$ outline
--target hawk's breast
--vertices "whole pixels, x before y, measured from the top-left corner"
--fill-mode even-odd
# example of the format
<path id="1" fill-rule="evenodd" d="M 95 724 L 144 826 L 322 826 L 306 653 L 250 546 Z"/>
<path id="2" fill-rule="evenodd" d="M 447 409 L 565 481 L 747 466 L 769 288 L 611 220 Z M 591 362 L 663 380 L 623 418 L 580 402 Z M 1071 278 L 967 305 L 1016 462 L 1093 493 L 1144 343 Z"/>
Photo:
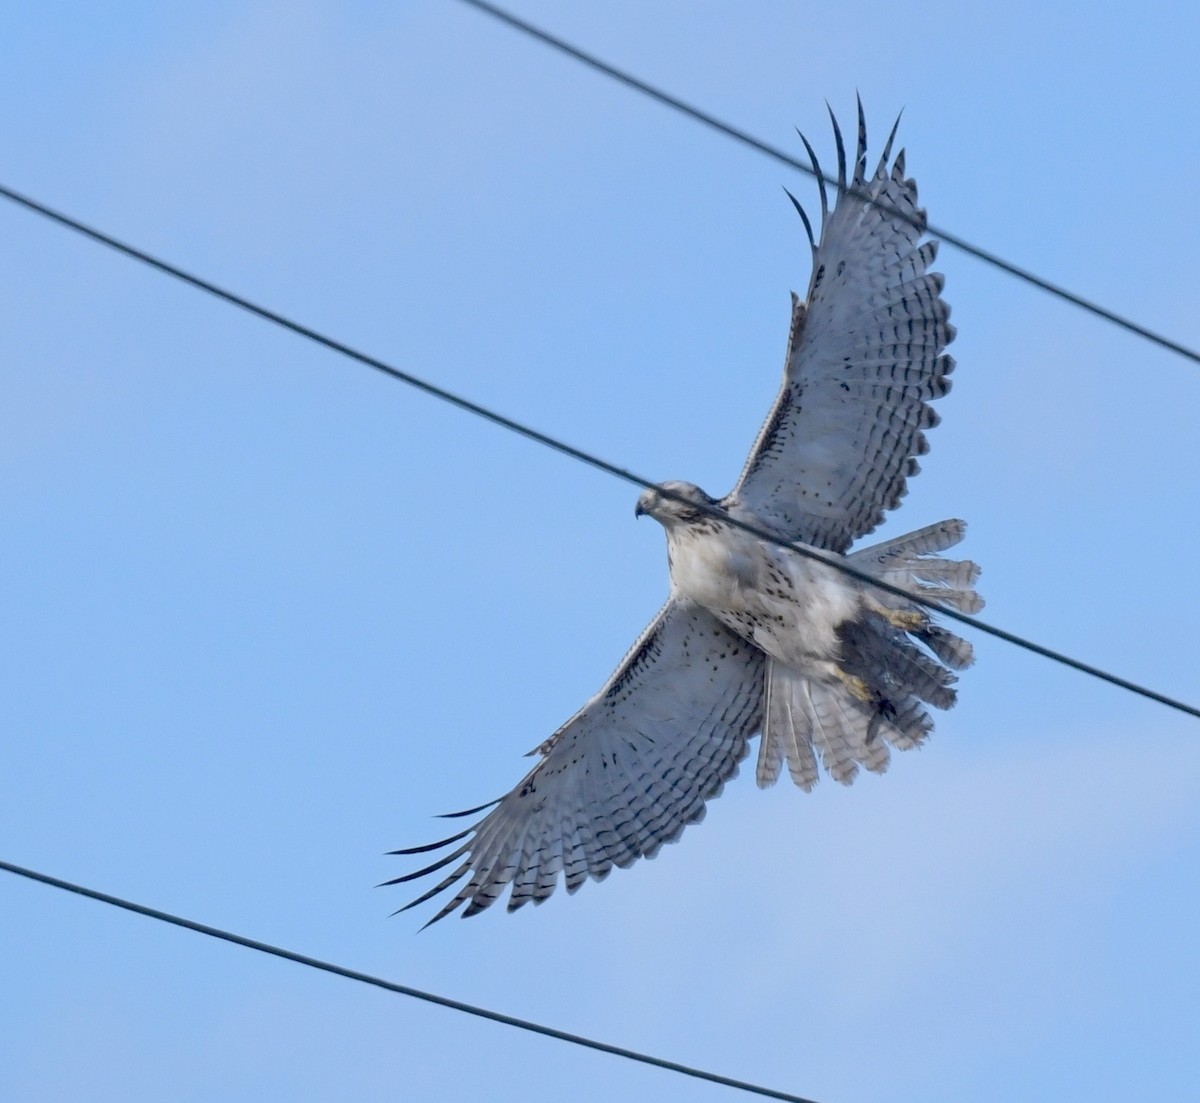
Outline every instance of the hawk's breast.
<path id="1" fill-rule="evenodd" d="M 669 533 L 671 581 L 675 592 L 713 611 L 743 612 L 749 608 L 757 586 L 762 552 L 754 538 L 719 523 L 706 519 L 691 525 L 677 527 Z"/>

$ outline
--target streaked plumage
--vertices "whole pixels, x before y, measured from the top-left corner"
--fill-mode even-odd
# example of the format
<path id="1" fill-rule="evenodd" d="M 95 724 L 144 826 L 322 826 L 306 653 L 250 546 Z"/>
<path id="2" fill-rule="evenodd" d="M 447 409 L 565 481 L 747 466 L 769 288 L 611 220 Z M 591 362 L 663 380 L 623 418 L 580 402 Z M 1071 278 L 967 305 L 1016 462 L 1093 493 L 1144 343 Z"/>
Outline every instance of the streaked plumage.
<path id="1" fill-rule="evenodd" d="M 757 770 L 759 785 L 773 784 L 785 763 L 795 784 L 810 790 L 822 766 L 837 781 L 850 783 L 860 767 L 882 773 L 891 750 L 920 745 L 933 726 L 926 707 L 950 708 L 956 671 L 972 663 L 971 645 L 934 623 L 920 605 L 861 584 L 838 570 L 753 536 L 721 519 L 724 514 L 847 562 L 919 597 L 970 612 L 980 609 L 974 564 L 936 557 L 963 537 L 963 522 L 946 521 L 847 555 L 853 541 L 874 529 L 902 497 L 937 416 L 928 403 L 948 392 L 953 360 L 943 352 L 953 337 L 940 276 L 929 272 L 936 244 L 919 244 L 925 222 L 901 152 L 889 163 L 894 129 L 873 176 L 866 176 L 866 133 L 860 104 L 855 159 L 849 169 L 836 119 L 839 197 L 831 209 L 822 183 L 820 240 L 797 202 L 813 251 L 813 274 L 805 301 L 795 298 L 783 384 L 734 490 L 717 501 L 690 483 L 667 483 L 640 496 L 637 509 L 658 519 L 666 529 L 672 595 L 600 692 L 534 752 L 540 759 L 522 782 L 468 829 L 434 844 L 395 853 L 447 852 L 436 861 L 389 884 L 450 870 L 409 908 L 463 882 L 434 921 L 462 906 L 466 917 L 487 907 L 511 885 L 508 910 L 549 897 L 561 878 L 569 890 L 656 851 L 699 819 L 748 752 L 748 740 L 761 731 Z"/>

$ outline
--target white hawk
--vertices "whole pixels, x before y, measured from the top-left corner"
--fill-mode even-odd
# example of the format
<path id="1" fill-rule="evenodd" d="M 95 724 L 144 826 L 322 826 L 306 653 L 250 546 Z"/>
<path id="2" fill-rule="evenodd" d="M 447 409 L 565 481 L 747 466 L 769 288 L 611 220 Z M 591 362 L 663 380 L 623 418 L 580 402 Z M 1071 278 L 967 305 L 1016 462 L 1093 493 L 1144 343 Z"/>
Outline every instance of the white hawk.
<path id="1" fill-rule="evenodd" d="M 451 849 L 431 865 L 388 882 L 395 885 L 452 866 L 450 874 L 406 907 L 413 907 L 466 879 L 430 923 L 461 907 L 466 917 L 489 907 L 509 884 L 508 910 L 549 898 L 561 876 L 570 892 L 677 839 L 737 771 L 752 737 L 760 732 L 757 783 L 772 785 L 785 762 L 796 785 L 811 790 L 821 765 L 836 781 L 850 783 L 860 767 L 882 773 L 891 751 L 920 745 L 933 727 L 926 705 L 947 709 L 955 702 L 955 671 L 974 661 L 970 644 L 933 622 L 925 609 L 727 523 L 726 515 L 814 549 L 930 601 L 971 613 L 981 609 L 975 564 L 936 556 L 962 539 L 964 523 L 949 520 L 850 554 L 851 542 L 874 529 L 899 502 L 938 417 L 928 403 L 947 393 L 954 360 L 943 351 L 954 337 L 940 275 L 929 272 L 937 244 L 919 244 L 926 223 L 901 150 L 890 164 L 894 127 L 873 176 L 866 177 L 866 131 L 860 102 L 855 160 L 848 174 L 842 135 L 834 118 L 839 192 L 832 210 L 821 182 L 821 239 L 794 198 L 813 248 L 813 272 L 805 302 L 795 297 L 782 387 L 733 491 L 717 500 L 690 483 L 668 482 L 639 496 L 636 513 L 654 516 L 666 529 L 671 596 L 600 691 L 533 752 L 540 761 L 506 797 L 458 816 L 491 810 L 467 829 L 438 843 L 396 851 L 405 855 Z M 813 148 L 801 137 L 819 175 Z"/>

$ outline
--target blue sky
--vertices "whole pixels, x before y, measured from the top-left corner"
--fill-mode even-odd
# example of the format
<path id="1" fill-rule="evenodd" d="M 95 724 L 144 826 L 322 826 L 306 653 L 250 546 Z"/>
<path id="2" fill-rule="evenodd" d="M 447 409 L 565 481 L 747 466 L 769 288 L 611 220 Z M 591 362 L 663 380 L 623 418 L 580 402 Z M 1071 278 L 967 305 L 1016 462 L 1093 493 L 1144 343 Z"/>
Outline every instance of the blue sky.
<path id="1" fill-rule="evenodd" d="M 372 885 L 403 870 L 382 852 L 437 836 L 436 814 L 497 796 L 524 773 L 522 758 L 599 686 L 666 593 L 662 532 L 632 518 L 633 489 L 443 406 L 3 204 L 0 274 L 0 579 L 0 836 L 4 858 L 358 969 L 831 1102 L 1193 1098 L 1200 1019 L 1200 724 L 987 639 L 929 746 L 850 788 L 757 790 L 747 770 L 678 845 L 568 899 L 416 932 L 422 916 L 387 917 L 407 896 Z M 417 4 L 45 4 L 8 14 L 0 55 L 2 180 L 327 332 L 641 473 L 728 489 L 774 393 L 785 345 L 789 290 L 808 285 L 808 250 L 783 185 L 814 206 L 814 186 L 448 1 Z M 918 13 L 888 5 L 522 3 L 516 10 L 775 143 L 799 151 L 795 125 L 831 155 L 824 99 L 846 120 L 860 91 L 877 141 L 903 108 L 900 137 L 932 220 L 1196 347 L 1200 229 L 1188 183 L 1200 169 L 1195 13 L 1185 5 L 927 5 Z M 939 261 L 958 328 L 957 373 L 920 475 L 884 535 L 963 515 L 993 622 L 1195 703 L 1195 449 L 1200 369 L 944 248 Z M 55 1100 L 734 1098 L 731 1093 L 384 995 L 9 878 L 0 879 L 0 1097 Z"/>

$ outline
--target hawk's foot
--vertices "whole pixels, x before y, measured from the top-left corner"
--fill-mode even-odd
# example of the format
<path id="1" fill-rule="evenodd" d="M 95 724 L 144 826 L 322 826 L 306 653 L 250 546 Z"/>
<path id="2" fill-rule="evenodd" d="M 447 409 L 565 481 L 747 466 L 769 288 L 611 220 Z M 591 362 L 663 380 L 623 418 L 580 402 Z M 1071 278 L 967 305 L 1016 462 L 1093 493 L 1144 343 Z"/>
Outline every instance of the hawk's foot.
<path id="1" fill-rule="evenodd" d="M 874 703 L 876 698 L 875 694 L 863 679 L 848 673 L 840 667 L 835 665 L 833 669 L 836 675 L 852 696 L 861 701 L 868 703 Z"/>
<path id="2" fill-rule="evenodd" d="M 920 610 L 900 610 L 892 609 L 879 605 L 873 610 L 893 627 L 903 631 L 918 631 L 929 627 L 929 619 L 927 614 Z"/>

